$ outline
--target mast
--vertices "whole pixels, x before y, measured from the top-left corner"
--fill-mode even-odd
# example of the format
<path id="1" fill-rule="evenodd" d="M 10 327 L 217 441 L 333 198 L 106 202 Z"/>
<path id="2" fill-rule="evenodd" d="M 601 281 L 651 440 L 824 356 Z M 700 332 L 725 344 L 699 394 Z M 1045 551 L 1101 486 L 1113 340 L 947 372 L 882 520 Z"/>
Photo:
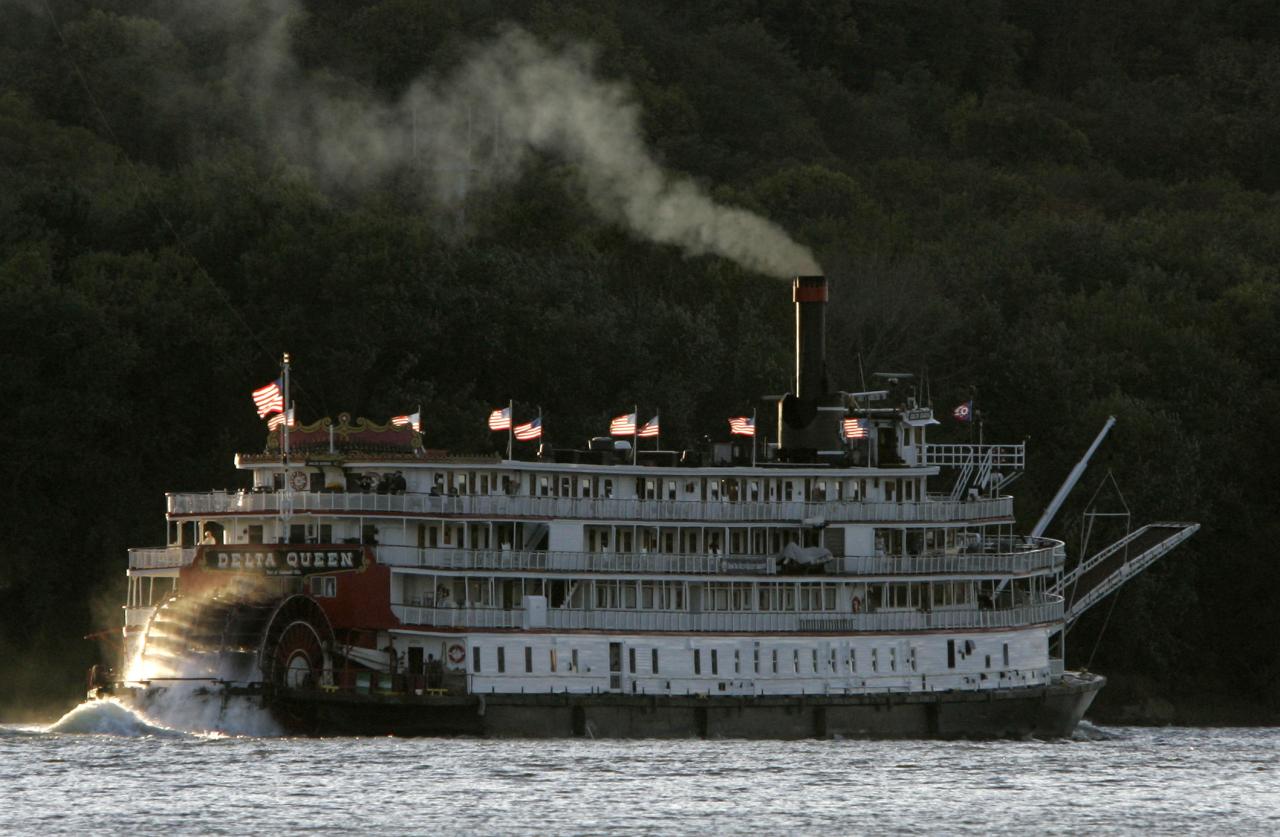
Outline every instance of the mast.
<path id="1" fill-rule="evenodd" d="M 286 468 L 286 480 L 287 478 L 287 469 L 290 463 L 290 452 L 289 415 L 287 411 L 291 409 L 290 390 L 290 355 L 286 351 L 283 355 L 282 368 L 283 390 L 283 400 L 286 410 L 282 430 L 282 447 L 283 461 Z"/>

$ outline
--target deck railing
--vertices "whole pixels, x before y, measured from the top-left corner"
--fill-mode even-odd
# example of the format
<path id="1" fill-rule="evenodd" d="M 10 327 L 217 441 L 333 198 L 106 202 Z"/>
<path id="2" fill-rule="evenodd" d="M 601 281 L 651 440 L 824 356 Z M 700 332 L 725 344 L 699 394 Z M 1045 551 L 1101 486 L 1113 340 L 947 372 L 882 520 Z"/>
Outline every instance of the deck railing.
<path id="1" fill-rule="evenodd" d="M 192 547 L 171 546 L 167 547 L 141 548 L 129 549 L 129 569 L 141 570 L 178 568 L 190 565 L 194 560 L 196 549 Z"/>
<path id="2" fill-rule="evenodd" d="M 663 632 L 732 632 L 737 633 L 901 631 L 920 631 L 946 629 L 1008 628 L 1062 621 L 1063 605 L 1060 597 L 1043 603 L 999 610 L 884 611 L 872 613 L 846 614 L 812 612 L 808 613 L 693 613 L 682 611 L 640 610 L 547 609 L 545 623 L 528 626 L 540 629 Z M 496 629 L 519 629 L 526 626 L 524 609 L 427 607 L 394 604 L 391 610 L 403 624 L 437 627 Z"/>
<path id="3" fill-rule="evenodd" d="M 385 545 L 377 547 L 378 561 L 394 566 L 469 571 L 570 572 L 660 574 L 777 575 L 778 557 L 770 555 L 700 555 L 651 552 L 633 553 L 434 548 L 421 548 Z M 1042 538 L 1027 540 L 1025 549 L 1000 552 L 976 552 L 915 556 L 861 556 L 829 559 L 824 565 L 824 576 L 971 574 L 1016 574 L 1059 569 L 1063 563 L 1064 554 L 1061 542 Z"/>
<path id="4" fill-rule="evenodd" d="M 1022 470 L 1025 465 L 1025 442 L 1014 445 L 929 444 L 924 446 L 920 464 L 926 466 L 962 466 L 968 462 L 976 464 L 987 456 L 992 457 L 992 467 Z"/>
<path id="5" fill-rule="evenodd" d="M 771 556 L 755 555 L 703 555 L 648 552 L 634 553 L 433 548 L 378 546 L 377 560 L 389 565 L 457 570 L 498 570 L 523 571 L 700 574 L 733 574 L 770 575 L 776 573 L 776 562 Z"/>
<path id="6" fill-rule="evenodd" d="M 930 499 L 918 502 L 844 501 L 810 502 L 787 501 L 661 500 L 483 495 L 441 496 L 426 494 L 387 494 L 340 492 L 241 491 L 202 493 L 175 493 L 167 495 L 169 515 L 180 516 L 234 514 L 322 513 L 327 514 L 402 514 L 410 516 L 447 516 L 489 518 L 534 518 L 580 520 L 754 522 L 818 520 L 833 523 L 858 522 L 956 522 L 1012 519 L 1012 497 L 1003 497 L 958 501 Z"/>

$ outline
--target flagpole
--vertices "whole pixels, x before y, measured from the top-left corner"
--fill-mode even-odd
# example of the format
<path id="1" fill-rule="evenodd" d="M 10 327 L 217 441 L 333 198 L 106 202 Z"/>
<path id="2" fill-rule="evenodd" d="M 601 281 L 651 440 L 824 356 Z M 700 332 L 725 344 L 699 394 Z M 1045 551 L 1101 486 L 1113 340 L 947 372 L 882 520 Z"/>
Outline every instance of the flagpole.
<path id="1" fill-rule="evenodd" d="M 655 419 L 658 423 L 657 428 L 658 432 L 655 436 L 655 451 L 661 450 L 660 443 L 660 410 L 655 411 L 655 412 Z"/>
<path id="2" fill-rule="evenodd" d="M 638 461 L 638 405 L 633 405 L 632 423 L 633 427 L 633 466 L 637 465 Z"/>
<path id="3" fill-rule="evenodd" d="M 283 383 L 283 401 L 287 409 L 290 404 L 290 357 L 286 351 L 283 355 L 282 371 Z M 286 411 L 282 434 L 282 449 L 284 466 L 289 467 L 290 446 L 288 413 Z M 288 474 L 285 479 L 288 480 Z"/>
<path id="4" fill-rule="evenodd" d="M 756 467 L 756 454 L 757 446 L 756 433 L 758 433 L 758 428 L 756 424 L 757 413 L 757 409 L 753 406 L 752 427 L 753 432 L 752 439 L 752 467 Z"/>
<path id="5" fill-rule="evenodd" d="M 508 414 L 508 461 L 513 460 L 513 434 L 514 418 L 513 399 L 509 399 Z"/>

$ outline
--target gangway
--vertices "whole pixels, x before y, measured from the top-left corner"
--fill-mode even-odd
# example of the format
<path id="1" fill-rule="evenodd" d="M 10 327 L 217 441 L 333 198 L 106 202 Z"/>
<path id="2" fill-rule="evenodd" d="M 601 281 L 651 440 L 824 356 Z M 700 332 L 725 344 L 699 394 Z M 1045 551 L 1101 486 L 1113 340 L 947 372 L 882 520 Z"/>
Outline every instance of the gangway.
<path id="1" fill-rule="evenodd" d="M 1201 524 L 1182 522 L 1159 522 L 1146 525 L 1128 534 L 1077 565 L 1048 591 L 1054 594 L 1064 596 L 1067 602 L 1063 618 L 1068 629 L 1079 616 L 1199 530 Z"/>

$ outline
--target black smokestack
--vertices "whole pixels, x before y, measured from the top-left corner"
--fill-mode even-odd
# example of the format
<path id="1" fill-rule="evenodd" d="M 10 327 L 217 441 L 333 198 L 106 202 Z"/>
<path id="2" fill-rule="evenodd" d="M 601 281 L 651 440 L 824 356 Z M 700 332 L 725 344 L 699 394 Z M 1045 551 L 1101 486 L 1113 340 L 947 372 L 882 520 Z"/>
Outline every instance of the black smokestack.
<path id="1" fill-rule="evenodd" d="M 793 281 L 793 298 L 796 310 L 796 363 L 795 394 L 802 399 L 811 399 L 826 394 L 829 388 L 826 374 L 825 353 L 825 317 L 828 289 L 825 276 L 798 276 Z"/>
<path id="2" fill-rule="evenodd" d="M 796 310 L 796 367 L 794 390 L 779 402 L 779 456 L 783 461 L 800 462 L 826 461 L 843 455 L 840 427 L 843 410 L 841 394 L 831 392 L 827 376 L 825 358 L 825 316 L 828 293 L 826 277 L 819 275 L 797 276 L 793 281 L 793 299 Z"/>

